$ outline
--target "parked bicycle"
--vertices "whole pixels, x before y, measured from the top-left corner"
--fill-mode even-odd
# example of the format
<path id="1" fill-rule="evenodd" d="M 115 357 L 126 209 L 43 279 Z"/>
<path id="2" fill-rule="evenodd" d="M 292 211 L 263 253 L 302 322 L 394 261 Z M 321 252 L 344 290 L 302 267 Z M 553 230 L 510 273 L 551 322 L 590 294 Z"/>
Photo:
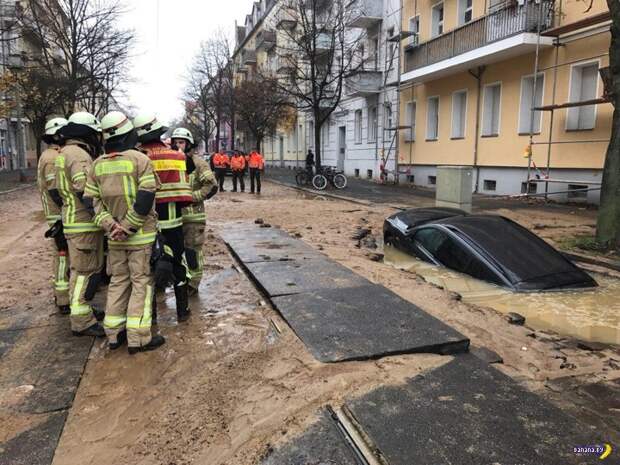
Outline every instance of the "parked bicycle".
<path id="1" fill-rule="evenodd" d="M 342 171 L 338 170 L 335 167 L 323 166 L 312 179 L 312 185 L 315 189 L 320 190 L 326 189 L 328 183 L 337 189 L 343 189 L 347 187 L 348 180 Z"/>

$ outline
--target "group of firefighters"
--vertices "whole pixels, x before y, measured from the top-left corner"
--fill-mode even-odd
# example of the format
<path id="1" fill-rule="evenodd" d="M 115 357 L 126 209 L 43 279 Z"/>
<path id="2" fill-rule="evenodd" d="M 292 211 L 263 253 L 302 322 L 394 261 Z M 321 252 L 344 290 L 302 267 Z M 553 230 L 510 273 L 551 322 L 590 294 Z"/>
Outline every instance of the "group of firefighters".
<path id="1" fill-rule="evenodd" d="M 129 354 L 156 349 L 165 343 L 164 337 L 151 330 L 158 320 L 155 291 L 173 285 L 178 322 L 186 321 L 190 317 L 189 296 L 197 292 L 203 271 L 203 247 L 206 217 L 204 203 L 219 191 L 209 164 L 196 153 L 194 140 L 190 130 L 178 128 L 173 131 L 170 146 L 161 140 L 168 129 L 151 113 L 140 114 L 132 121 L 121 112 L 113 111 L 100 120 L 86 112 L 76 112 L 67 119 L 55 117 L 47 122 L 43 139 L 47 147 L 39 159 L 38 182 L 46 219 L 50 227 L 45 236 L 53 238 L 55 302 L 61 313 L 70 315 L 72 333 L 77 336 L 107 337 L 111 351 L 127 343 Z M 97 309 L 90 303 L 103 279 L 109 279 L 105 312 Z M 254 175 L 260 193 L 260 172 L 264 163 L 261 155 L 254 151 L 246 161 Z"/>
<path id="2" fill-rule="evenodd" d="M 256 151 L 252 151 L 247 157 L 242 153 L 238 151 L 232 151 L 230 157 L 227 153 L 221 152 L 214 154 L 212 161 L 213 166 L 220 191 L 225 191 L 224 187 L 224 183 L 227 170 L 231 169 L 233 187 L 232 192 L 238 192 L 237 186 L 239 185 L 241 192 L 245 192 L 245 176 L 246 168 L 249 168 L 250 184 L 250 190 L 252 194 L 261 192 L 261 172 L 264 168 L 264 160 L 262 155 Z"/>

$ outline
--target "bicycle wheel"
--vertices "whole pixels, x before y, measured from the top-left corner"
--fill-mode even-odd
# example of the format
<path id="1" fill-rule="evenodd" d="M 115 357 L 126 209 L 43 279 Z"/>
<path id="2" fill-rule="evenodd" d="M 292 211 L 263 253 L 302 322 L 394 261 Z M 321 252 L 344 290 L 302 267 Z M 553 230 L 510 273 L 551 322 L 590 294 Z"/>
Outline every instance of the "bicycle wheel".
<path id="1" fill-rule="evenodd" d="M 327 179 L 324 175 L 320 174 L 316 174 L 312 179 L 312 184 L 315 189 L 319 190 L 323 190 L 327 187 L 327 183 L 328 183 Z"/>
<path id="2" fill-rule="evenodd" d="M 339 174 L 334 175 L 333 182 L 334 186 L 338 189 L 342 189 L 346 188 L 348 182 L 347 177 L 343 174 Z"/>

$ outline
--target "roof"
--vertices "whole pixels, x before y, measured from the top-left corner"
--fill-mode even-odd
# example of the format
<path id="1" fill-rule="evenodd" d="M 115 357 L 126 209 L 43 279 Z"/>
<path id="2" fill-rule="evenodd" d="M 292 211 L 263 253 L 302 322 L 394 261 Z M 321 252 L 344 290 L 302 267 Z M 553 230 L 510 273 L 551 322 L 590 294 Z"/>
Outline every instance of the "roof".
<path id="1" fill-rule="evenodd" d="M 408 227 L 406 229 L 411 229 L 429 222 L 456 216 L 468 215 L 466 212 L 458 209 L 450 208 L 418 208 L 403 211 L 391 216 L 390 218 L 397 218 Z"/>

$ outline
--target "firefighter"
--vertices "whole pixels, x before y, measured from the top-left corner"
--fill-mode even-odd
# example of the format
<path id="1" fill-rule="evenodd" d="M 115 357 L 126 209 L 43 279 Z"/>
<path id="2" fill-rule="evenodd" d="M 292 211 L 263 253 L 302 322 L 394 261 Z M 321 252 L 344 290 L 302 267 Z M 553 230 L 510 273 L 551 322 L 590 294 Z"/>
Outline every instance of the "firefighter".
<path id="1" fill-rule="evenodd" d="M 188 321 L 190 314 L 188 294 L 187 270 L 185 264 L 184 254 L 185 250 L 183 230 L 182 209 L 192 204 L 193 200 L 187 170 L 186 158 L 184 154 L 170 148 L 161 141 L 161 137 L 168 129 L 159 122 L 154 114 L 146 113 L 137 116 L 134 120 L 133 124 L 137 132 L 140 148 L 151 160 L 155 171 L 159 178 L 161 184 L 156 194 L 156 204 L 155 208 L 159 219 L 159 226 L 164 237 L 165 243 L 172 251 L 173 259 L 174 288 L 176 303 L 177 318 L 179 322 Z M 155 299 L 153 303 L 156 312 Z"/>
<path id="2" fill-rule="evenodd" d="M 257 194 L 261 194 L 261 173 L 264 169 L 264 159 L 262 155 L 257 151 L 252 151 L 248 157 L 248 163 L 250 174 L 250 180 L 251 194 L 255 193 L 255 187 Z"/>
<path id="3" fill-rule="evenodd" d="M 237 187 L 238 181 L 240 186 L 241 192 L 245 192 L 245 183 L 244 178 L 246 166 L 246 159 L 241 152 L 234 152 L 230 160 L 230 163 L 232 174 L 233 189 L 232 192 L 237 192 Z"/>
<path id="4" fill-rule="evenodd" d="M 57 205 L 62 205 L 62 222 L 65 235 L 67 239 L 70 259 L 70 301 L 71 327 L 74 335 L 104 337 L 104 328 L 97 322 L 95 310 L 88 302 L 93 298 L 98 287 L 104 262 L 103 231 L 94 223 L 94 213 L 91 199 L 84 197 L 87 175 L 95 158 L 101 154 L 101 130 L 99 120 L 92 114 L 85 112 L 77 112 L 70 116 L 67 124 L 59 129 L 58 134 L 65 139 L 65 143 L 55 161 L 55 180 L 49 191 L 51 197 Z"/>
<path id="5" fill-rule="evenodd" d="M 213 164 L 216 178 L 218 182 L 219 190 L 221 192 L 225 192 L 224 185 L 226 171 L 230 163 L 229 157 L 225 153 L 217 152 L 213 155 Z"/>
<path id="6" fill-rule="evenodd" d="M 55 160 L 59 155 L 62 143 L 62 138 L 57 131 L 69 122 L 63 118 L 52 118 L 47 122 L 42 140 L 48 147 L 41 155 L 38 162 L 37 181 L 46 220 L 50 229 L 45 233 L 46 237 L 54 238 L 51 246 L 53 257 L 53 273 L 54 277 L 53 286 L 55 303 L 61 314 L 66 315 L 70 314 L 69 297 L 69 259 L 67 242 L 62 229 L 61 210 L 59 206 L 55 204 L 48 192 L 54 185 L 55 177 Z"/>
<path id="7" fill-rule="evenodd" d="M 193 137 L 190 131 L 184 128 L 177 128 L 172 135 L 172 148 L 185 153 L 187 160 L 187 168 L 189 175 L 189 180 L 192 191 L 193 203 L 183 209 L 183 229 L 185 244 L 185 254 L 188 267 L 189 289 L 190 295 L 196 294 L 203 274 L 204 258 L 203 253 L 204 235 L 206 219 L 204 201 L 213 197 L 219 191 L 208 163 L 194 152 L 195 145 Z"/>
<path id="8" fill-rule="evenodd" d="M 152 303 L 154 296 L 153 279 L 151 271 L 151 253 L 157 232 L 157 217 L 154 209 L 157 183 L 151 160 L 144 154 L 136 150 L 137 135 L 130 120 L 122 112 L 114 111 L 104 116 L 101 122 L 106 153 L 95 161 L 89 175 L 84 196 L 92 198 L 95 211 L 95 223 L 105 231 L 109 240 L 108 264 L 111 276 L 108 292 L 104 327 L 111 351 L 117 349 L 127 340 L 129 354 L 153 350 L 165 343 L 164 336 L 151 334 L 152 313 Z"/>

